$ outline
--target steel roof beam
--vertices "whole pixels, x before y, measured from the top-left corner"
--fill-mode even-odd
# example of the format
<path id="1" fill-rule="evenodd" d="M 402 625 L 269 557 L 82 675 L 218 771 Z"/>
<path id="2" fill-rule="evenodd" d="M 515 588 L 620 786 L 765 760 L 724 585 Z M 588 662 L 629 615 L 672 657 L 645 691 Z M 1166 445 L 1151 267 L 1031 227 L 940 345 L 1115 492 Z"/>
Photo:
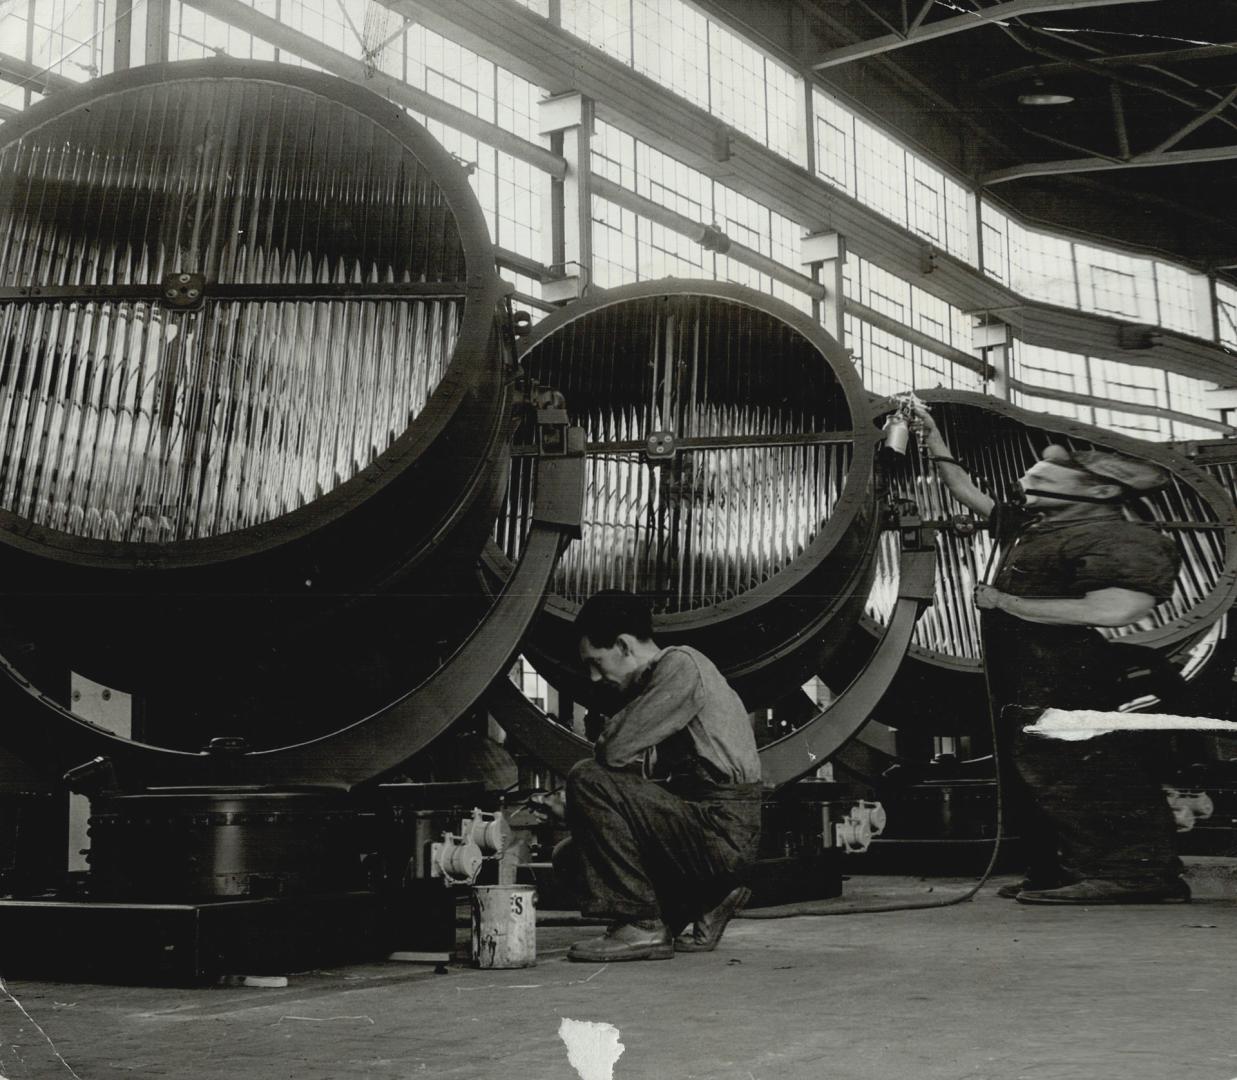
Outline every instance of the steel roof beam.
<path id="1" fill-rule="evenodd" d="M 1210 120 L 1219 116 L 1237 97 L 1237 87 L 1234 87 L 1231 91 L 1210 108 L 1196 117 L 1154 148 L 1150 153 L 1159 154 L 1167 151 L 1195 130 L 1205 124 Z"/>
<path id="2" fill-rule="evenodd" d="M 1126 54 L 1097 55 L 1086 59 L 1089 65 L 1106 68 L 1110 67 L 1159 65 L 1210 59 L 1237 57 L 1237 41 L 1189 48 Z M 1029 65 L 990 76 L 979 81 L 976 86 L 982 89 L 1059 73 L 1071 70 L 1074 65 L 1064 61 L 1053 61 L 1043 64 Z"/>
<path id="3" fill-rule="evenodd" d="M 565 159 L 540 146 L 380 71 L 368 72 L 363 62 L 261 13 L 238 0 L 185 0 L 186 4 L 314 64 L 333 74 L 370 88 L 400 107 L 413 109 L 549 173 L 557 179 L 562 179 L 567 168 Z"/>
<path id="4" fill-rule="evenodd" d="M 60 89 L 69 89 L 81 84 L 62 75 L 50 71 L 28 61 L 8 54 L 0 54 L 0 79 L 21 87 L 29 87 L 41 94 Z"/>
<path id="5" fill-rule="evenodd" d="M 1003 0 L 1005 1 L 969 14 L 960 15 L 921 25 L 903 35 L 894 33 L 832 50 L 811 66 L 815 70 L 821 70 L 928 41 L 1014 18 L 1044 12 L 1088 8 L 1121 4 L 1157 2 L 1157 0 Z"/>
<path id="6" fill-rule="evenodd" d="M 1237 144 L 1218 147 L 1135 155 L 1127 160 L 1099 157 L 1031 163 L 994 171 L 981 177 L 981 183 L 985 188 L 1023 178 L 1073 174 L 1121 169 L 1186 165 L 1237 159 Z"/>

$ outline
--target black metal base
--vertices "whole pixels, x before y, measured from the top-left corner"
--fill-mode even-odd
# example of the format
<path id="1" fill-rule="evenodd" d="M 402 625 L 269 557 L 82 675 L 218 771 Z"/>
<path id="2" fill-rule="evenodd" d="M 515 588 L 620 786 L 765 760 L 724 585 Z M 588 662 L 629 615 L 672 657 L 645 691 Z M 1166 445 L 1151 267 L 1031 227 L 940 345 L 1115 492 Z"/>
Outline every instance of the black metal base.
<path id="1" fill-rule="evenodd" d="M 759 859 L 751 872 L 749 879 L 752 895 L 747 907 L 764 907 L 841 897 L 843 889 L 843 862 L 845 857 L 839 849 L 830 849 L 818 854 Z"/>
<path id="2" fill-rule="evenodd" d="M 109 903 L 66 900 L 0 900 L 0 969 L 5 975 L 106 983 L 193 984 L 225 975 L 281 974 L 341 962 L 359 962 L 386 956 L 382 904 L 377 894 L 362 891 L 331 895 L 186 904 Z"/>

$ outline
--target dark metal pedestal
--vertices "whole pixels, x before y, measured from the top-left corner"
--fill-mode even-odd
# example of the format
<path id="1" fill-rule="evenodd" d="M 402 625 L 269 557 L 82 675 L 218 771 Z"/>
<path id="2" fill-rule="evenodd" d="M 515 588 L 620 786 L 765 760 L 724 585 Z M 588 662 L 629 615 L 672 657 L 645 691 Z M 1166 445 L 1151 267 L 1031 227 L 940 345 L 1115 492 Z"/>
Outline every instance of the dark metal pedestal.
<path id="1" fill-rule="evenodd" d="M 0 970 L 5 975 L 116 983 L 190 984 L 229 974 L 282 974 L 346 961 L 355 962 L 385 957 L 380 900 L 376 893 L 354 892 L 330 895 L 185 904 L 152 904 L 41 900 L 0 900 Z"/>

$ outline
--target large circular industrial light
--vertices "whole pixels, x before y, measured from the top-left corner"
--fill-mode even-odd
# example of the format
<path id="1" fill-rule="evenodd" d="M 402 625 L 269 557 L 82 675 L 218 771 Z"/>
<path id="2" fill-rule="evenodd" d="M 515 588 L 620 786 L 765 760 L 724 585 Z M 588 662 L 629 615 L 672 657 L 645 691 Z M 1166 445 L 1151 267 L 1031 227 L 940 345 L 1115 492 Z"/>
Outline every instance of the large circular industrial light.
<path id="1" fill-rule="evenodd" d="M 311 78 L 252 79 L 252 69 L 210 62 L 95 83 L 87 101 L 55 101 L 0 132 L 0 275 L 5 361 L 0 383 L 0 507 L 37 525 L 92 539 L 163 543 L 212 537 L 269 521 L 328 495 L 375 461 L 418 419 L 452 363 L 465 316 L 468 254 L 482 255 L 451 189 L 434 170 L 443 154 L 392 136 L 389 117 L 373 117 Z"/>
<path id="2" fill-rule="evenodd" d="M 520 363 L 535 380 L 564 391 L 571 418 L 587 431 L 587 487 L 582 538 L 565 551 L 531 656 L 557 680 L 571 682 L 569 621 L 585 598 L 598 589 L 619 586 L 648 596 L 653 604 L 659 641 L 693 643 L 719 663 L 750 702 L 777 697 L 815 672 L 816 657 L 829 645 L 822 627 L 852 595 L 869 570 L 875 525 L 871 472 L 876 434 L 870 423 L 870 404 L 850 361 L 828 334 L 790 306 L 749 289 L 720 283 L 669 280 L 619 288 L 574 304 L 539 323 L 524 344 Z M 508 558 L 518 556 L 531 488 L 517 467 L 497 537 Z"/>
<path id="3" fill-rule="evenodd" d="M 941 390 L 923 393 L 954 454 L 1001 500 L 1014 496 L 1019 478 L 1050 442 L 1076 449 L 1105 449 L 1152 461 L 1168 469 L 1173 478 L 1167 488 L 1138 500 L 1136 514 L 1157 526 L 1176 543 L 1182 562 L 1173 595 L 1137 624 L 1106 633 L 1133 644 L 1152 647 L 1168 658 L 1186 654 L 1237 598 L 1237 519 L 1230 496 L 1211 476 L 1172 450 L 1074 421 L 1030 412 L 981 395 Z M 991 557 L 992 541 L 983 528 L 968 535 L 940 533 L 935 600 L 918 621 L 912 646 L 886 705 L 893 712 L 910 694 L 917 703 L 913 714 L 944 732 L 986 727 L 978 614 L 970 598 Z M 888 462 L 887 479 L 898 496 L 916 501 L 925 517 L 940 519 L 966 512 L 944 491 L 934 467 L 916 452 Z M 891 610 L 898 585 L 896 550 L 889 535 L 883 541 L 868 609 L 871 643 Z"/>
<path id="4" fill-rule="evenodd" d="M 415 684 L 459 639 L 442 610 L 472 570 L 505 475 L 512 354 L 508 316 L 482 211 L 458 163 L 400 109 L 341 79 L 284 65 L 215 60 L 135 68 L 47 98 L 0 128 L 0 574 L 9 583 L 7 658 L 59 700 L 69 692 L 66 668 L 142 697 L 145 720 L 162 739 L 194 747 L 205 734 L 243 734 L 252 718 L 285 715 L 270 743 L 340 725 L 339 708 L 374 709 L 394 687 Z"/>

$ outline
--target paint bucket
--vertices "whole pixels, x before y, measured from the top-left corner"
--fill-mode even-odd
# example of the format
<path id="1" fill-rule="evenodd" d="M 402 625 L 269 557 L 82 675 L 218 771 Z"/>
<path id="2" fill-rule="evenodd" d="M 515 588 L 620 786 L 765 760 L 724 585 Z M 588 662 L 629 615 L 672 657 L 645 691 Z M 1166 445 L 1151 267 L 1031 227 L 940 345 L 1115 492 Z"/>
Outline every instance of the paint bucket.
<path id="1" fill-rule="evenodd" d="M 535 966 L 536 960 L 535 888 L 527 885 L 473 886 L 471 909 L 471 952 L 474 965 L 481 968 L 496 969 Z"/>

